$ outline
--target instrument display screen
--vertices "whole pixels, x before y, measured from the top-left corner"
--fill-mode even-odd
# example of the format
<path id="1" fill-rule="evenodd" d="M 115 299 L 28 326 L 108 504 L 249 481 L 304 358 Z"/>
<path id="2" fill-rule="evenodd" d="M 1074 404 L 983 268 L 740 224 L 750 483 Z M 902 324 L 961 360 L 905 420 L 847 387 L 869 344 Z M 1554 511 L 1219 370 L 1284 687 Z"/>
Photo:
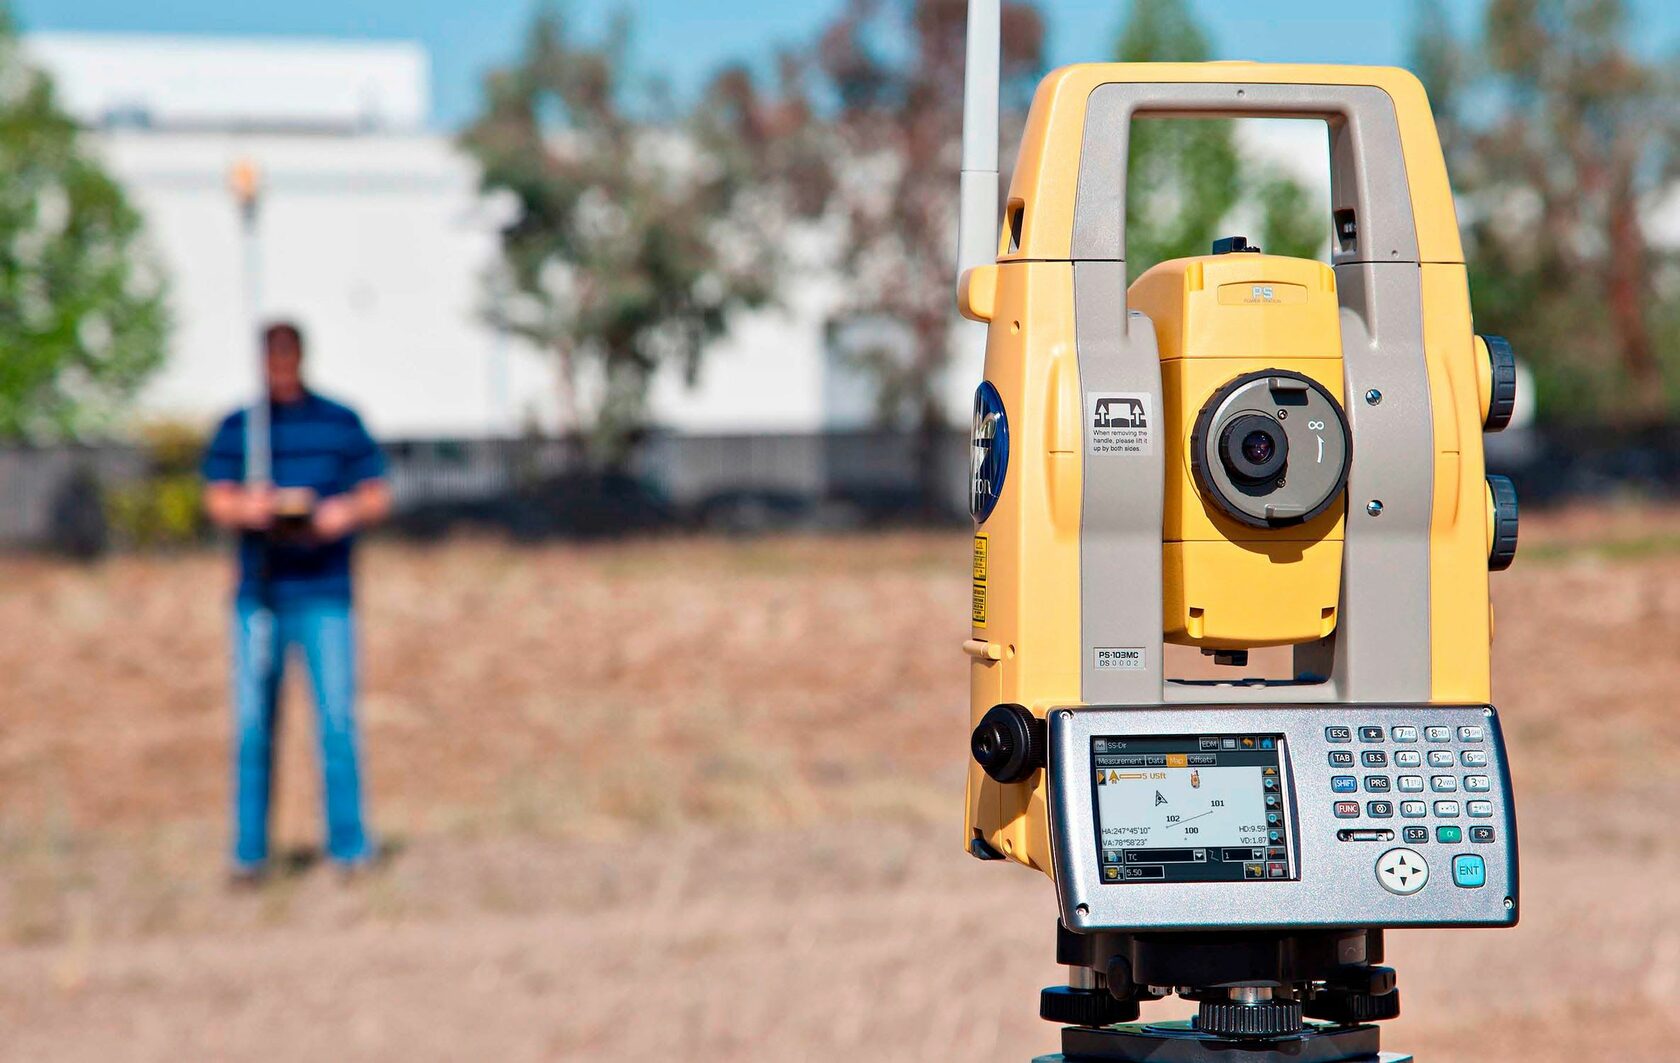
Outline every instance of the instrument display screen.
<path id="1" fill-rule="evenodd" d="M 1096 737 L 1092 740 L 1091 773 L 1101 877 L 1103 883 L 1264 881 L 1296 878 L 1290 842 L 1283 736 L 1276 734 Z"/>

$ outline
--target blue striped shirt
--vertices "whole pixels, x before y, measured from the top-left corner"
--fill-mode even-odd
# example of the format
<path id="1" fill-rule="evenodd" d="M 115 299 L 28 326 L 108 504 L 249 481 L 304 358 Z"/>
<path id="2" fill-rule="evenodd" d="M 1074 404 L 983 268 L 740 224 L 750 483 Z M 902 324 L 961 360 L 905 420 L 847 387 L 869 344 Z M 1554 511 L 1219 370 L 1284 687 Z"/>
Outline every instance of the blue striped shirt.
<path id="1" fill-rule="evenodd" d="M 301 401 L 271 404 L 271 469 L 275 487 L 310 487 L 320 499 L 342 494 L 384 473 L 384 457 L 357 414 L 348 407 L 307 391 Z M 261 533 L 247 532 L 240 536 L 238 554 L 240 563 L 239 598 L 279 604 L 304 600 L 349 600 L 351 595 L 351 560 L 353 537 L 322 544 L 276 542 Z M 223 419 L 213 437 L 202 462 L 202 474 L 208 483 L 242 482 L 245 469 L 245 409 L 238 410 Z"/>

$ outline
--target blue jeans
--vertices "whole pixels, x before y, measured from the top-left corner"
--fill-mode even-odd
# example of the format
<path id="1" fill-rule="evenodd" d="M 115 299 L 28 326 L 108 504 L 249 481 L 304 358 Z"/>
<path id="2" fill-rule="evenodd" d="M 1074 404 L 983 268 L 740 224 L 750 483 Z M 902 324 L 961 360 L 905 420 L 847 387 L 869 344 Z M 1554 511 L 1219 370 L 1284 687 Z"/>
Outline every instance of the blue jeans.
<path id="1" fill-rule="evenodd" d="M 234 737 L 234 863 L 242 868 L 259 868 L 269 856 L 268 826 L 279 695 L 288 649 L 300 648 L 311 677 L 316 702 L 324 788 L 328 856 L 338 862 L 353 863 L 370 858 L 373 850 L 364 825 L 354 710 L 355 656 L 353 615 L 350 603 L 331 599 L 281 603 L 272 608 L 241 597 L 235 604 L 233 621 L 235 730 Z"/>

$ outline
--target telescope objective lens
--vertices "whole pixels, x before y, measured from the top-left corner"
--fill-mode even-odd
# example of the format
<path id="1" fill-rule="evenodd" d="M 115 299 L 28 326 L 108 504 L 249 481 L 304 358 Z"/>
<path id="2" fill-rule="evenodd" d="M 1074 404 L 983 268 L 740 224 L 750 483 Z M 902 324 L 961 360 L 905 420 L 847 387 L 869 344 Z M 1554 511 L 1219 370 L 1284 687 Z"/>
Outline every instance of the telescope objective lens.
<path id="1" fill-rule="evenodd" d="M 1270 433 L 1262 430 L 1248 432 L 1242 443 L 1243 455 L 1248 461 L 1258 466 L 1266 464 L 1271 458 L 1276 448 L 1276 441 Z"/>

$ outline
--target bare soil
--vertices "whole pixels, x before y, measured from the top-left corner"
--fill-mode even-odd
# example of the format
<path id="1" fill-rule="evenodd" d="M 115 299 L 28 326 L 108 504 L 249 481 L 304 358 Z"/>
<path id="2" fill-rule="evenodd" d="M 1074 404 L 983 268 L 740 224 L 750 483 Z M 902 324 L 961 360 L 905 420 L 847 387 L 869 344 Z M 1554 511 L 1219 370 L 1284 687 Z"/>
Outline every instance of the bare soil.
<path id="1" fill-rule="evenodd" d="M 318 791 L 309 706 L 295 682 L 287 705 L 277 834 L 289 855 L 281 874 L 258 891 L 229 892 L 222 881 L 226 792 L 225 559 L 214 553 L 122 558 L 94 567 L 0 558 L 0 1060 L 1025 1059 L 1055 1049 L 1054 1029 L 1036 1019 L 1036 990 L 1053 981 L 1053 895 L 1040 875 L 970 860 L 959 848 L 965 744 L 966 538 L 957 533 L 518 548 L 480 539 L 423 547 L 375 542 L 363 557 L 364 727 L 374 819 L 394 853 L 385 867 L 347 883 L 315 861 Z M 1391 933 L 1406 1009 L 1385 1040 L 1434 1060 L 1674 1060 L 1680 1031 L 1680 847 L 1670 811 L 1680 805 L 1680 513 L 1628 508 L 1525 517 L 1523 558 L 1497 581 L 1496 695 L 1513 749 L 1523 841 L 1524 922 L 1515 930 Z"/>

